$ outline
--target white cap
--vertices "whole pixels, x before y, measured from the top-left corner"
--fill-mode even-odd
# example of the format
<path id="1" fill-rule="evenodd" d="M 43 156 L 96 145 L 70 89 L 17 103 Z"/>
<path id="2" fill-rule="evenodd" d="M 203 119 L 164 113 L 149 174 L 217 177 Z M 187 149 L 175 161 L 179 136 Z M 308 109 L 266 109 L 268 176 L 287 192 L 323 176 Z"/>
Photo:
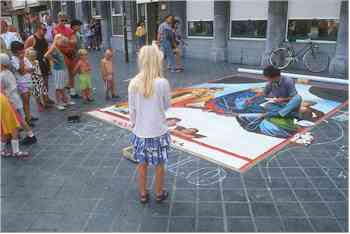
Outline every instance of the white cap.
<path id="1" fill-rule="evenodd" d="M 0 53 L 0 64 L 3 65 L 8 65 L 10 64 L 10 60 L 9 56 L 5 53 Z"/>

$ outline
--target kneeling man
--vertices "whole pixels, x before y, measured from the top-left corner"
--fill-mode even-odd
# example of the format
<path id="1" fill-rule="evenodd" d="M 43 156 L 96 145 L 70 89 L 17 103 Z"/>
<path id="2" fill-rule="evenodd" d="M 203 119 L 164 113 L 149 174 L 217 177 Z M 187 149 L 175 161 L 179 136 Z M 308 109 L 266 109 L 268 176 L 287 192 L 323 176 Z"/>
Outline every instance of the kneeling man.
<path id="1" fill-rule="evenodd" d="M 300 95 L 297 92 L 293 78 L 283 77 L 280 74 L 280 70 L 275 68 L 272 66 L 267 66 L 263 71 L 263 75 L 269 80 L 263 92 L 258 93 L 253 97 L 247 100 L 245 104 L 249 105 L 254 102 L 255 99 L 259 97 L 263 96 L 273 99 L 266 106 L 265 104 L 266 114 L 264 114 L 268 117 L 290 117 L 299 118 L 299 109 L 301 105 L 302 99 Z"/>

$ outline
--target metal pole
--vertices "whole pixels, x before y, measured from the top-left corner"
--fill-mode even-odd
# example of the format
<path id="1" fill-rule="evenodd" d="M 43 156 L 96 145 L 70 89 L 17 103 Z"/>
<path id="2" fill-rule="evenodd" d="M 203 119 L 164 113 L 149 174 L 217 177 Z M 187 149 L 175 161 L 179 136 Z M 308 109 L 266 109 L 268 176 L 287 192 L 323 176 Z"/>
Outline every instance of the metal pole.
<path id="1" fill-rule="evenodd" d="M 123 13 L 123 20 L 124 36 L 124 42 L 125 58 L 125 62 L 128 63 L 129 63 L 128 49 L 128 45 L 127 30 L 126 15 L 126 11 L 125 0 L 122 1 Z"/>

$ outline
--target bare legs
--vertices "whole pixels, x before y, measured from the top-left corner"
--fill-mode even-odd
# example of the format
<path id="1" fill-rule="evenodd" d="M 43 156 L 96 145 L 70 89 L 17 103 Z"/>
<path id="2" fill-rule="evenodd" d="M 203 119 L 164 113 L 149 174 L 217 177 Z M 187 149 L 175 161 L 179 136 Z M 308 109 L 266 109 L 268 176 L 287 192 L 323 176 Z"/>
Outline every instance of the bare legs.
<path id="1" fill-rule="evenodd" d="M 25 119 L 27 123 L 30 123 L 31 119 L 30 108 L 30 92 L 24 92 L 26 93 L 22 93 L 21 96 L 23 104 L 23 110 L 25 115 Z"/>
<path id="2" fill-rule="evenodd" d="M 164 164 L 159 164 L 161 165 L 156 166 L 155 171 L 156 172 L 155 179 L 155 183 L 156 183 L 155 187 L 156 193 L 157 196 L 162 194 L 164 185 L 164 179 L 165 175 Z M 141 195 L 145 195 L 147 192 L 147 172 L 148 168 L 147 164 L 139 164 L 138 168 L 139 176 L 139 191 Z"/>

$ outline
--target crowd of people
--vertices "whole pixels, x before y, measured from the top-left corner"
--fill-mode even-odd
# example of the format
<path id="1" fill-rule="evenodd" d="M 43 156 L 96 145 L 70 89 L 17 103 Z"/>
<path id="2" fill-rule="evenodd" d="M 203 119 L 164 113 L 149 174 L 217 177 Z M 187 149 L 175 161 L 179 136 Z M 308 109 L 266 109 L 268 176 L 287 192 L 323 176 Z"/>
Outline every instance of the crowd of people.
<path id="1" fill-rule="evenodd" d="M 75 19 L 68 22 L 65 14 L 58 13 L 58 22 L 54 23 L 51 16 L 45 17 L 45 22 L 38 20 L 32 22 L 33 34 L 23 37 L 9 26 L 6 21 L 1 20 L 0 47 L 0 59 L 1 67 L 0 76 L 1 88 L 0 92 L 1 96 L 1 156 L 8 157 L 12 156 L 21 159 L 29 158 L 28 152 L 20 151 L 18 146 L 35 144 L 37 139 L 32 130 L 35 126 L 38 119 L 31 112 L 31 97 L 35 102 L 38 112 L 43 112 L 55 106 L 58 110 L 64 110 L 75 103 L 72 99 L 81 97 L 84 103 L 89 103 L 94 101 L 92 97 L 92 68 L 88 58 L 88 48 L 99 49 L 98 39 L 88 44 L 81 34 L 81 21 Z M 106 99 L 117 98 L 114 82 L 113 63 L 113 49 L 107 49 L 101 63 L 101 76 L 106 88 Z M 49 98 L 49 87 L 55 87 L 55 100 Z M 94 34 L 98 29 L 97 23 L 93 21 Z M 25 132 L 26 136 L 21 138 L 21 129 Z M 80 81 L 77 88 L 76 80 Z M 49 81 L 54 84 L 49 86 Z"/>

